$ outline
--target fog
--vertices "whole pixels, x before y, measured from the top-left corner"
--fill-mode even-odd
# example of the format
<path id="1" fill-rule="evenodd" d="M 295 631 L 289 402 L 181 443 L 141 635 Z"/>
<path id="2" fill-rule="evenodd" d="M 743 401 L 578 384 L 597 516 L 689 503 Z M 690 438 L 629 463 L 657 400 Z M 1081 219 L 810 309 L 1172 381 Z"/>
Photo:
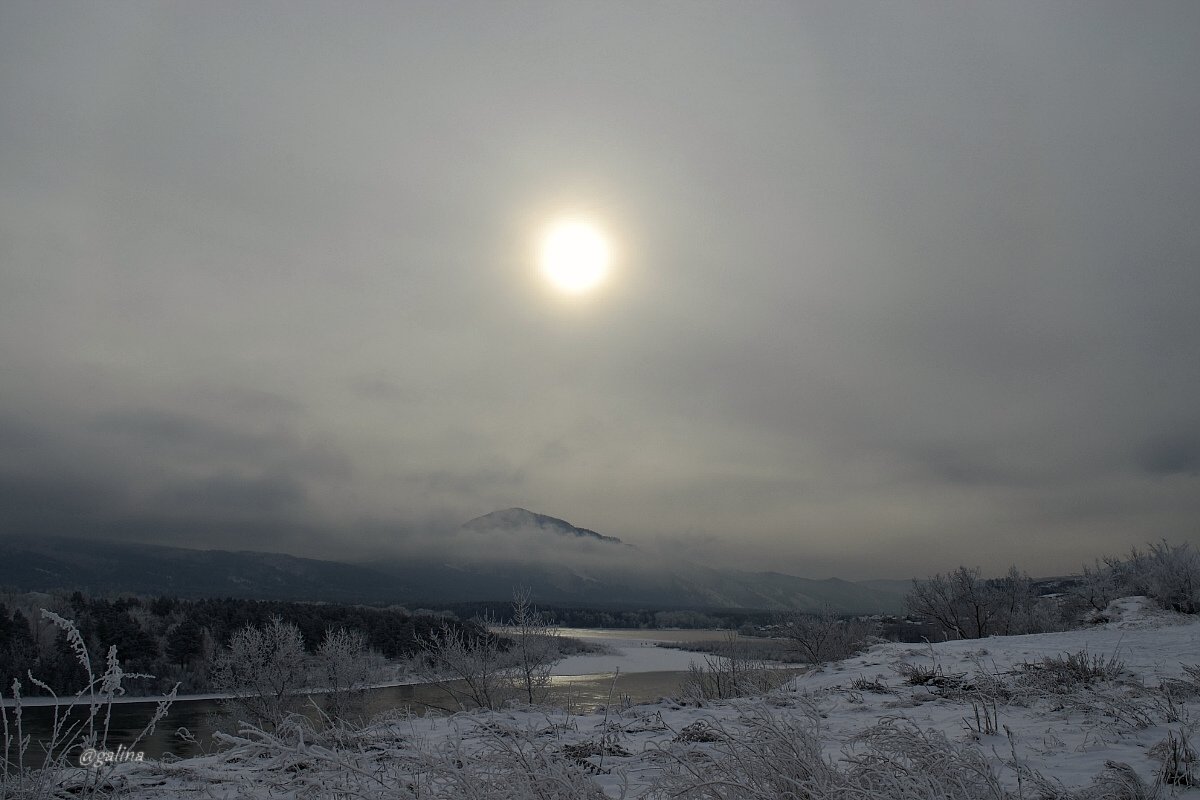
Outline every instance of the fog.
<path id="1" fill-rule="evenodd" d="M 854 579 L 929 574 L 961 563 L 1049 575 L 1159 537 L 1200 543 L 1200 369 L 1200 226 L 1200 7 L 1193 3 L 644 5 L 574 4 L 201 4 L 4 2 L 0 20 L 0 533 L 50 533 L 351 559 L 483 547 L 458 528 L 468 518 L 519 505 L 637 544 L 723 565 Z M 536 231 L 561 211 L 583 212 L 604 224 L 617 255 L 609 280 L 595 293 L 568 301 L 543 285 L 534 262 Z M 537 550 L 490 539 L 488 552 Z"/>

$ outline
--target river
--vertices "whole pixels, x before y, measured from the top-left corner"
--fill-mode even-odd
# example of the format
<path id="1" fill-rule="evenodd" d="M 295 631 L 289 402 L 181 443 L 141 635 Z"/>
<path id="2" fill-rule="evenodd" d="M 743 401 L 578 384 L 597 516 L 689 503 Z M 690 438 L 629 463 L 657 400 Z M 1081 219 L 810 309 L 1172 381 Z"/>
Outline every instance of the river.
<path id="1" fill-rule="evenodd" d="M 573 656 L 561 662 L 560 673 L 551 678 L 551 704 L 576 713 L 586 713 L 608 704 L 641 703 L 678 695 L 687 673 L 686 665 L 689 660 L 701 660 L 702 655 L 653 646 L 657 642 L 690 642 L 724 638 L 726 631 L 701 629 L 681 630 L 560 629 L 561 635 L 602 642 L 610 647 L 610 653 L 602 656 Z M 182 699 L 175 700 L 164 719 L 133 748 L 149 759 L 165 756 L 187 757 L 216 749 L 211 736 L 219 727 L 229 728 L 229 720 L 222 720 L 221 701 L 210 698 Z M 368 690 L 368 715 L 405 708 L 417 715 L 453 707 L 452 699 L 436 684 L 416 683 L 404 685 L 380 687 Z M 115 751 L 120 744 L 129 749 L 153 715 L 157 698 L 148 698 L 144 701 L 115 703 L 112 707 L 107 749 Z M 49 740 L 54 716 L 53 707 L 35 705 L 23 707 L 24 733 L 33 735 L 33 749 L 40 753 L 37 742 Z M 176 734 L 181 727 L 190 732 L 194 740 L 185 740 Z M 665 665 L 673 667 L 668 669 L 654 668 Z M 8 709 L 10 725 L 13 710 Z"/>

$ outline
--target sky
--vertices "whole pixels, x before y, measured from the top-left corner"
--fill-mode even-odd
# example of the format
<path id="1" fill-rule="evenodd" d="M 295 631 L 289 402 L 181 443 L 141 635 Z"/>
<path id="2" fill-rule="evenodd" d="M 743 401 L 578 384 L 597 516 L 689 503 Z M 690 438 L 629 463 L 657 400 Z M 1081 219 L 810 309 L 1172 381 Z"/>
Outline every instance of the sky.
<path id="1" fill-rule="evenodd" d="M 0 5 L 0 533 L 78 535 L 189 547 L 264 550 L 347 560 L 383 557 L 410 541 L 449 541 L 464 520 L 515 505 L 717 565 L 856 579 L 934 574 L 962 564 L 1053 575 L 1149 541 L 1200 542 L 1200 3 L 816 2 L 80 3 L 7 0 Z M 538 235 L 562 214 L 588 218 L 605 231 L 614 255 L 606 281 L 583 295 L 556 293 L 537 269 Z"/>

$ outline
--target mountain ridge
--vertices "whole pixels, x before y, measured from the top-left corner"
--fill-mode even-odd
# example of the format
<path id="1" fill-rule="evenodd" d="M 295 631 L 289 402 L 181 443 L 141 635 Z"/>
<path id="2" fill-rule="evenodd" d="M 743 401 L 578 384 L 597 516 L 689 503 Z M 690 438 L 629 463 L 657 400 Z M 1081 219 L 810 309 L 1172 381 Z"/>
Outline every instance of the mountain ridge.
<path id="1" fill-rule="evenodd" d="M 528 586 L 537 602 L 582 604 L 596 607 L 637 605 L 659 609 L 734 608 L 816 610 L 827 605 L 846 613 L 899 612 L 904 605 L 900 594 L 836 578 L 816 580 L 775 572 L 750 572 L 715 568 L 653 553 L 558 518 L 514 507 L 478 517 L 461 526 L 467 545 L 457 555 L 431 552 L 358 564 L 250 550 L 209 550 L 68 537 L 0 537 L 0 585 L 27 591 L 81 590 L 96 594 L 122 592 L 198 597 L 206 596 L 338 602 L 428 604 L 505 600 L 516 586 Z M 500 539 L 513 546 L 504 549 L 485 546 Z"/>
<path id="2" fill-rule="evenodd" d="M 479 531 L 496 529 L 505 530 L 537 528 L 551 530 L 562 535 L 572 535 L 615 544 L 625 544 L 619 538 L 603 535 L 593 530 L 576 526 L 565 520 L 518 507 L 512 507 L 479 516 L 463 524 L 464 529 Z"/>

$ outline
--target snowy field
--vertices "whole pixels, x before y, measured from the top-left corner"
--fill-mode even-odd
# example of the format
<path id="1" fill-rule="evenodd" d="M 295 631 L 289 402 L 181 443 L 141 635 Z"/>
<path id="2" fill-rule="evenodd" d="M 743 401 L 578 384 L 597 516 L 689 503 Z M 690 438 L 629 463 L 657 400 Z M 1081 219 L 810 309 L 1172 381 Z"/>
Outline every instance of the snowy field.
<path id="1" fill-rule="evenodd" d="M 544 708 L 377 721 L 372 727 L 336 735 L 293 730 L 272 735 L 247 730 L 224 752 L 172 762 L 117 765 L 102 783 L 135 798 L 193 797 L 552 798 L 851 798 L 997 798 L 1105 798 L 1200 797 L 1200 789 L 1186 787 L 1194 756 L 1187 742 L 1200 718 L 1200 671 L 1191 676 L 1184 668 L 1200 663 L 1200 620 L 1154 610 L 1140 597 L 1114 602 L 1111 622 L 1080 631 L 921 645 L 882 643 L 857 657 L 809 672 L 769 696 L 717 702 L 664 701 L 582 716 Z M 674 652 L 635 644 L 621 658 Z"/>

